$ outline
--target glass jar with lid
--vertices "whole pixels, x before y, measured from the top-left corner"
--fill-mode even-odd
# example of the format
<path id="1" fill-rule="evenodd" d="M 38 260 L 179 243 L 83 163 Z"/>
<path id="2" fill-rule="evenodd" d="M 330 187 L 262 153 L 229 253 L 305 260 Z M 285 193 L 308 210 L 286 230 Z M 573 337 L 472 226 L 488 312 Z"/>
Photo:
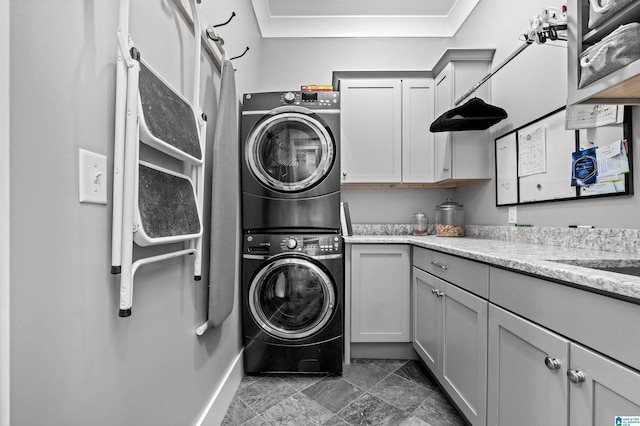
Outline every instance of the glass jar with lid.
<path id="1" fill-rule="evenodd" d="M 455 202 L 449 197 L 445 202 L 436 206 L 436 234 L 439 236 L 460 237 L 464 236 L 464 213 L 463 206 Z"/>
<path id="2" fill-rule="evenodd" d="M 428 230 L 428 221 L 427 217 L 425 213 L 420 211 L 413 215 L 412 220 L 412 231 L 413 235 L 426 235 Z"/>

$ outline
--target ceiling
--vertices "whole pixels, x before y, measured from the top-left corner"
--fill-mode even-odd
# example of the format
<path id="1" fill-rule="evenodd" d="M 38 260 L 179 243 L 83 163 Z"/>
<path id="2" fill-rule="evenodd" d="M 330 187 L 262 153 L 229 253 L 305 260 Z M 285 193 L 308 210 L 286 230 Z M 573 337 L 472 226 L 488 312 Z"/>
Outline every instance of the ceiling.
<path id="1" fill-rule="evenodd" d="M 251 0 L 262 36 L 266 38 L 291 37 L 452 37 L 481 0 L 300 0 Z"/>

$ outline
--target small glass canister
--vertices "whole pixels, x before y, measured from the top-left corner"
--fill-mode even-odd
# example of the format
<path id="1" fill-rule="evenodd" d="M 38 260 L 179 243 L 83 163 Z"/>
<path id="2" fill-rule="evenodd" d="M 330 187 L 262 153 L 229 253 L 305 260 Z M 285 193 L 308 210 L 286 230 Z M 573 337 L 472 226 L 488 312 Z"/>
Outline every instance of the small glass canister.
<path id="1" fill-rule="evenodd" d="M 436 234 L 439 236 L 460 237 L 464 236 L 464 213 L 463 206 L 455 202 L 449 197 L 445 202 L 437 206 L 436 207 Z"/>
<path id="2" fill-rule="evenodd" d="M 413 235 L 426 235 L 428 228 L 428 220 L 425 213 L 420 211 L 414 214 L 412 218 L 412 231 Z"/>

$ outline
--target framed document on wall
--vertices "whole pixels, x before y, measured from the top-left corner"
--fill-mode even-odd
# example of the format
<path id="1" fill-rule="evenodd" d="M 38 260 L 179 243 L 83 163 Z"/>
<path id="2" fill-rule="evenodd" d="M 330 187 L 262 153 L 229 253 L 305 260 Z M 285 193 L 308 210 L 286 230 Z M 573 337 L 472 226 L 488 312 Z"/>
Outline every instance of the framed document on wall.
<path id="1" fill-rule="evenodd" d="M 580 106 L 580 111 L 573 111 L 571 106 L 568 114 L 565 107 L 558 108 L 550 113 L 495 139 L 496 187 L 496 205 L 500 206 L 632 194 L 631 114 L 630 107 L 615 105 Z M 583 174 L 587 179 L 575 178 Z"/>

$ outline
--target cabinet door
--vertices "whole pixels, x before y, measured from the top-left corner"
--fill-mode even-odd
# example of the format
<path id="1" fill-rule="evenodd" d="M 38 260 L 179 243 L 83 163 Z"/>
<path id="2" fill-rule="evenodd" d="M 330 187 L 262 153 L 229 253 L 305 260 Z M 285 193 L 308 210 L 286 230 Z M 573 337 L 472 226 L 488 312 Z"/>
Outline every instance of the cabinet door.
<path id="1" fill-rule="evenodd" d="M 490 179 L 492 174 L 489 165 L 491 156 L 492 146 L 489 136 L 489 130 L 450 132 L 451 163 L 452 179 Z M 451 92 L 451 108 L 456 107 L 455 103 L 468 90 L 489 73 L 490 69 L 488 61 L 455 61 L 453 65 L 452 78 L 454 82 Z M 457 106 L 460 106 L 474 97 L 478 97 L 490 103 L 489 84 L 485 83 L 479 87 L 476 91 Z"/>
<path id="2" fill-rule="evenodd" d="M 410 342 L 410 282 L 410 246 L 376 245 L 353 245 L 352 250 L 351 269 L 352 289 L 352 307 L 351 330 L 352 342 Z"/>
<path id="3" fill-rule="evenodd" d="M 413 324 L 414 337 L 412 342 L 414 348 L 426 365 L 435 375 L 439 360 L 439 343 L 441 339 L 440 303 L 440 299 L 437 294 L 438 288 L 437 278 L 432 275 L 425 272 L 419 268 L 413 267 L 413 315 L 414 319 Z"/>
<path id="4" fill-rule="evenodd" d="M 568 394 L 566 373 L 568 364 L 569 342 L 562 337 L 493 305 L 489 306 L 489 339 L 487 424 L 494 426 L 509 426 L 517 424 L 542 425 L 566 425 L 568 421 Z M 556 369 L 549 369 L 545 358 L 549 358 L 549 365 L 553 367 L 553 362 L 557 362 Z"/>
<path id="5" fill-rule="evenodd" d="M 640 417 L 640 374 L 598 354 L 576 344 L 571 343 L 571 370 L 582 372 L 585 382 L 569 383 L 570 417 L 570 425 L 578 426 L 587 425 L 615 425 L 619 423 L 615 419 L 620 416 L 629 416 Z"/>
<path id="6" fill-rule="evenodd" d="M 429 131 L 429 127 L 434 119 L 434 88 L 432 79 L 404 79 L 402 83 L 402 101 L 403 105 L 402 118 L 402 183 L 429 183 L 434 182 L 434 134 Z"/>
<path id="7" fill-rule="evenodd" d="M 443 387 L 474 426 L 485 425 L 486 421 L 487 350 L 487 332 L 488 302 L 472 294 L 446 282 L 442 281 L 444 292 L 442 299 L 442 383 Z"/>
<path id="8" fill-rule="evenodd" d="M 444 180 L 451 179 L 452 175 L 451 168 L 451 132 L 438 132 L 434 134 L 434 178 L 436 182 Z M 445 112 L 451 109 L 453 93 L 453 64 L 449 63 L 435 79 L 435 110 L 434 117 L 436 118 Z"/>
<path id="9" fill-rule="evenodd" d="M 341 164 L 343 183 L 401 183 L 402 153 L 402 129 L 401 124 L 402 100 L 401 79 L 356 79 L 340 81 L 341 102 Z"/>

